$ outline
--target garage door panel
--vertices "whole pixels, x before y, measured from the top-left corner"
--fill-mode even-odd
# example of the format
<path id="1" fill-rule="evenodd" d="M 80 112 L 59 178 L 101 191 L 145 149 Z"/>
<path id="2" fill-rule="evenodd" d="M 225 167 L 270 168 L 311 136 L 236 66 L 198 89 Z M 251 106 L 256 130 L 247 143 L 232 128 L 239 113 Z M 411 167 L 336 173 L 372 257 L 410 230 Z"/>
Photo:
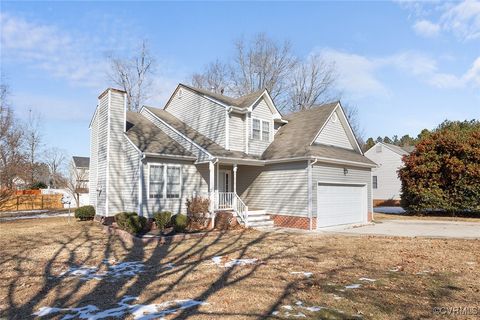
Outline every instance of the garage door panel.
<path id="1" fill-rule="evenodd" d="M 346 224 L 361 223 L 364 219 L 364 206 L 366 203 L 366 194 L 364 191 L 365 186 L 361 185 L 346 185 L 324 184 L 319 183 L 317 186 L 317 228 Z"/>

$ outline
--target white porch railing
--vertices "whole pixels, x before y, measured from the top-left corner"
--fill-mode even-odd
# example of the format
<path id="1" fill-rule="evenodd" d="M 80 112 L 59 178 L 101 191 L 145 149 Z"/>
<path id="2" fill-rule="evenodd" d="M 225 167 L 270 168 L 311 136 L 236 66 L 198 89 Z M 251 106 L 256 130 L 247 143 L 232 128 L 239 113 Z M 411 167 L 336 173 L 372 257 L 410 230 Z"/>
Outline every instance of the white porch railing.
<path id="1" fill-rule="evenodd" d="M 233 210 L 242 221 L 247 228 L 248 224 L 248 208 L 238 195 L 234 192 L 221 192 L 215 191 L 215 197 L 214 210 Z"/>

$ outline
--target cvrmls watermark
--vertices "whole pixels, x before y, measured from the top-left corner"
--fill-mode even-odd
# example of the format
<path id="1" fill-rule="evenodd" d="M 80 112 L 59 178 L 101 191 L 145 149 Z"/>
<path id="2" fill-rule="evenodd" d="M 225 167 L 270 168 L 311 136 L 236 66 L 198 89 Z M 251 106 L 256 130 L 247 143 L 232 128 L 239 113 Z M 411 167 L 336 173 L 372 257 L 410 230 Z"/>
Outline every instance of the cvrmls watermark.
<path id="1" fill-rule="evenodd" d="M 476 315 L 480 316 L 480 306 L 450 306 L 448 307 L 433 307 L 432 312 L 436 315 L 457 316 L 467 316 Z"/>

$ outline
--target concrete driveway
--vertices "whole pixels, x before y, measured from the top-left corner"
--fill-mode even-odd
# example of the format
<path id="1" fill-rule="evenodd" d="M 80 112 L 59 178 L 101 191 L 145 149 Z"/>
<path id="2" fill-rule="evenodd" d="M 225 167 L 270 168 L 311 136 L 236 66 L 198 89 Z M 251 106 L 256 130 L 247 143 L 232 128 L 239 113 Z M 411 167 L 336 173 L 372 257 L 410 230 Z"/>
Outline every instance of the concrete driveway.
<path id="1" fill-rule="evenodd" d="M 328 232 L 356 235 L 380 235 L 391 236 L 414 237 L 447 238 L 474 239 L 480 239 L 480 223 L 476 222 L 458 222 L 440 221 L 406 220 L 385 220 L 385 221 L 358 227 L 350 227 L 343 229 L 338 229 L 327 231 Z"/>

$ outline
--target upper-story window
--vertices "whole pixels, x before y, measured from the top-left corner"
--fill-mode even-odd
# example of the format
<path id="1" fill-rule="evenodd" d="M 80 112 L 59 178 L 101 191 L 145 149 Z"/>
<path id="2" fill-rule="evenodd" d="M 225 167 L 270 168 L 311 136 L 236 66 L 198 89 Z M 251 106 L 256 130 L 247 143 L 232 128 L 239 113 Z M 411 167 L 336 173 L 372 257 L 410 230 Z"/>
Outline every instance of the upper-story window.
<path id="1" fill-rule="evenodd" d="M 164 165 L 151 165 L 149 168 L 149 198 L 163 198 L 164 196 L 164 187 L 165 183 L 164 174 Z"/>
<path id="2" fill-rule="evenodd" d="M 269 121 L 262 120 L 254 118 L 252 118 L 252 133 L 251 138 L 255 140 L 270 141 L 270 138 L 271 126 Z"/>
<path id="3" fill-rule="evenodd" d="M 268 121 L 262 121 L 262 140 L 265 141 L 269 141 L 270 139 L 270 122 Z"/>
<path id="4" fill-rule="evenodd" d="M 259 119 L 252 119 L 252 139 L 255 139 L 260 140 L 261 136 L 261 123 Z"/>
<path id="5" fill-rule="evenodd" d="M 378 187 L 378 181 L 377 176 L 372 176 L 373 182 L 372 180 L 373 188 L 373 189 L 377 189 Z"/>

